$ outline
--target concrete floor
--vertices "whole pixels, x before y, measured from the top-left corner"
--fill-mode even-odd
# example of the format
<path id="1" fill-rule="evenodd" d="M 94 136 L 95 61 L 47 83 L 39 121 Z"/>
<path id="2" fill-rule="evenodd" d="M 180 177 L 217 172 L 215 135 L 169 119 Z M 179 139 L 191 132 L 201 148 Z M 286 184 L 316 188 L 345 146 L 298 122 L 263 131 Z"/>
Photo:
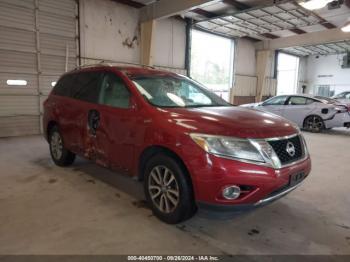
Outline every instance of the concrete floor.
<path id="1" fill-rule="evenodd" d="M 284 198 L 264 208 L 226 220 L 211 219 L 201 213 L 185 223 L 175 226 L 164 224 L 156 219 L 144 205 L 141 184 L 127 177 L 119 175 L 81 159 L 69 168 L 58 168 L 51 162 L 46 142 L 39 136 L 0 139 L 0 254 L 239 254 L 350 254 L 350 132 L 339 130 L 321 134 L 305 134 L 313 160 L 313 169 L 311 175 L 301 187 Z"/>

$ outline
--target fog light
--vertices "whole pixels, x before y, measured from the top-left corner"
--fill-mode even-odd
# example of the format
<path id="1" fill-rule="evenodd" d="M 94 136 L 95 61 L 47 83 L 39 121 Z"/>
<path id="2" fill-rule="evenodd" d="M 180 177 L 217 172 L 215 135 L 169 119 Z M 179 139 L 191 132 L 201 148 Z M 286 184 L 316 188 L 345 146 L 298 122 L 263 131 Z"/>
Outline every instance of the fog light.
<path id="1" fill-rule="evenodd" d="M 230 200 L 237 199 L 240 195 L 241 192 L 240 187 L 236 186 L 229 186 L 225 188 L 224 188 L 222 193 L 223 197 Z"/>

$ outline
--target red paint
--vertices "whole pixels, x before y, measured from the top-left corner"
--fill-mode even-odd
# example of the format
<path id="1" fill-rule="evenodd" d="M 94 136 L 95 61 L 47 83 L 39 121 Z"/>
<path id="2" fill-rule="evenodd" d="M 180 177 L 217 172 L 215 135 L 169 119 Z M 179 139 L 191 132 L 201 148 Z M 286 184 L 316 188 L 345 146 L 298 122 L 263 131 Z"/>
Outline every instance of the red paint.
<path id="1" fill-rule="evenodd" d="M 129 78 L 134 75 L 147 75 L 158 74 L 175 76 L 175 74 L 161 71 L 142 68 L 128 67 L 98 67 L 79 70 L 83 71 L 112 71 L 124 80 L 132 95 L 131 103 L 132 107 L 128 109 L 119 109 L 103 105 L 93 104 L 51 94 L 44 105 L 44 130 L 48 129 L 48 124 L 52 121 L 57 123 L 63 136 L 65 147 L 78 154 L 110 168 L 125 171 L 134 176 L 138 176 L 139 159 L 143 151 L 152 146 L 162 146 L 172 151 L 180 157 L 189 171 L 194 189 L 196 200 L 209 203 L 232 204 L 248 204 L 253 203 L 265 197 L 273 191 L 288 183 L 289 176 L 299 171 L 310 172 L 311 162 L 309 158 L 297 164 L 277 170 L 269 167 L 252 164 L 221 158 L 207 153 L 194 143 L 188 134 L 193 133 L 213 134 L 245 138 L 266 138 L 287 136 L 298 132 L 288 121 L 275 115 L 238 107 L 174 108 L 156 108 L 145 101 Z M 226 200 L 221 197 L 221 189 L 230 184 L 251 186 L 252 189 L 237 200 Z M 90 109 L 97 109 L 100 113 L 100 124 L 95 137 L 87 132 L 87 114 Z"/>

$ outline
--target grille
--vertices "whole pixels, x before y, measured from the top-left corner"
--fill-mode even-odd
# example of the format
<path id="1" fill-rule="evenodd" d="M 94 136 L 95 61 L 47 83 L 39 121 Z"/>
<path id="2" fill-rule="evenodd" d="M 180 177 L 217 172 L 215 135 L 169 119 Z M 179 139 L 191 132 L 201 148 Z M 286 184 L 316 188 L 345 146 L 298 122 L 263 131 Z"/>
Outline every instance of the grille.
<path id="1" fill-rule="evenodd" d="M 299 136 L 296 136 L 291 138 L 273 141 L 268 141 L 269 143 L 272 147 L 279 158 L 281 162 L 282 165 L 284 165 L 295 161 L 303 157 L 303 151 L 302 144 L 301 140 Z M 295 151 L 295 153 L 292 157 L 287 151 L 287 143 L 290 142 L 294 145 Z"/>

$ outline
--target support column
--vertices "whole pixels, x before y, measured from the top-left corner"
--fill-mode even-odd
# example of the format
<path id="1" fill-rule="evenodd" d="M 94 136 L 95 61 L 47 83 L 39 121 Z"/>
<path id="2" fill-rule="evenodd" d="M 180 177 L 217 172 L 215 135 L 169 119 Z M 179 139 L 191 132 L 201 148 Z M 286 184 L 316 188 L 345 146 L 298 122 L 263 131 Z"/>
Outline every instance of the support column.
<path id="1" fill-rule="evenodd" d="M 266 84 L 267 84 L 266 78 L 270 76 L 272 67 L 273 67 L 273 51 L 271 50 L 259 50 L 261 51 L 257 51 L 257 59 L 256 61 L 257 65 L 256 69 L 257 77 L 256 98 L 255 97 L 256 102 L 258 102 L 262 101 L 263 93 L 267 88 Z"/>
<path id="2" fill-rule="evenodd" d="M 141 25 L 141 64 L 146 65 L 152 66 L 153 64 L 153 52 L 154 38 L 155 24 L 155 20 L 149 20 L 151 21 L 142 22 Z"/>

